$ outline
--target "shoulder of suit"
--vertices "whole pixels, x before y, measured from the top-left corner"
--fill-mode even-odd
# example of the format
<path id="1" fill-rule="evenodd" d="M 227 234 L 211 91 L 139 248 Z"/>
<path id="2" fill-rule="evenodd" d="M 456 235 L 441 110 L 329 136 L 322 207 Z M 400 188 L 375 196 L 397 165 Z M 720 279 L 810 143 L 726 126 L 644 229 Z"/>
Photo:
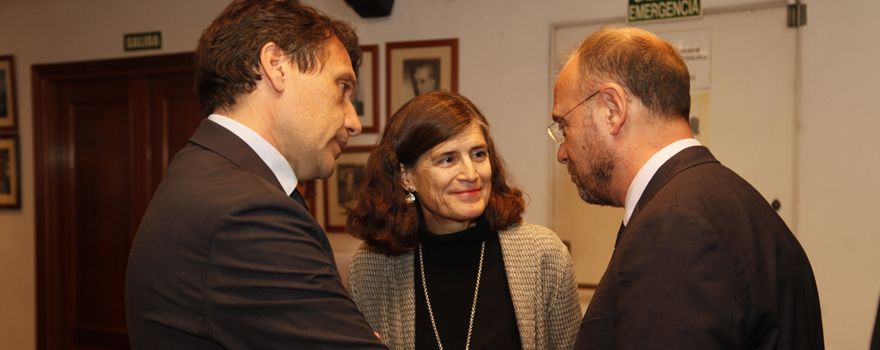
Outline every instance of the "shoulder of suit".
<path id="1" fill-rule="evenodd" d="M 293 207 L 295 203 L 288 195 L 258 174 L 245 170 L 222 156 L 204 148 L 194 146 L 178 154 L 171 163 L 153 199 L 163 201 L 174 206 L 182 206 L 188 209 L 199 208 L 204 212 L 210 210 L 227 211 L 242 205 L 261 205 L 287 207 Z"/>

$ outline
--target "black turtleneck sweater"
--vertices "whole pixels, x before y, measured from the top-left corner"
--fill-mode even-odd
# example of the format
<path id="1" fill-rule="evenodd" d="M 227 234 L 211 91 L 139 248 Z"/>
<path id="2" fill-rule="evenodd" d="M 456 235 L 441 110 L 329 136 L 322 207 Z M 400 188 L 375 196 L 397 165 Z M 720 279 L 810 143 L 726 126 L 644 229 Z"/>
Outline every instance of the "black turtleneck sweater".
<path id="1" fill-rule="evenodd" d="M 470 349 L 522 349 L 514 310 L 503 262 L 502 252 L 497 232 L 490 232 L 486 220 L 481 215 L 475 226 L 456 233 L 438 235 L 430 232 L 424 225 L 424 219 L 420 220 L 420 231 L 419 240 L 422 247 L 425 276 L 435 322 L 445 350 L 465 349 L 482 244 L 486 242 L 483 264 L 470 344 Z M 414 258 L 414 282 L 416 309 L 416 349 L 439 349 L 430 318 L 423 288 L 418 249 Z"/>

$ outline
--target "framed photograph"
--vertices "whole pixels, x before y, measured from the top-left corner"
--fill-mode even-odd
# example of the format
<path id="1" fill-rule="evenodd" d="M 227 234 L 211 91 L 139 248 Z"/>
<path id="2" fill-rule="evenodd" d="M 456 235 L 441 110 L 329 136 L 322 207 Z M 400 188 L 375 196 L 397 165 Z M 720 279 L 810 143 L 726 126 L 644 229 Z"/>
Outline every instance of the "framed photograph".
<path id="1" fill-rule="evenodd" d="M 379 133 L 379 120 L 378 67 L 379 63 L 378 50 L 378 45 L 364 45 L 360 47 L 363 54 L 361 67 L 357 73 L 358 85 L 353 101 L 356 110 L 362 126 L 362 133 Z"/>
<path id="2" fill-rule="evenodd" d="M 391 117 L 400 107 L 414 97 L 429 91 L 438 90 L 446 90 L 458 93 L 458 39 L 445 39 L 443 40 L 396 42 L 386 44 L 387 82 L 387 120 Z"/>
<path id="3" fill-rule="evenodd" d="M 16 116 L 17 112 L 16 107 L 14 69 L 14 61 L 13 56 L 0 56 L 0 130 L 16 130 Z"/>
<path id="4" fill-rule="evenodd" d="M 20 165 L 18 145 L 18 136 L 14 134 L 0 134 L 0 208 L 10 208 L 19 209 L 21 206 L 20 200 L 21 196 L 20 171 Z"/>
<path id="5" fill-rule="evenodd" d="M 324 196 L 325 232 L 346 232 L 347 216 L 357 203 L 357 197 L 362 181 L 364 169 L 368 158 L 373 148 L 372 146 L 357 146 L 345 148 L 336 162 L 336 168 L 332 176 L 324 181 Z"/>

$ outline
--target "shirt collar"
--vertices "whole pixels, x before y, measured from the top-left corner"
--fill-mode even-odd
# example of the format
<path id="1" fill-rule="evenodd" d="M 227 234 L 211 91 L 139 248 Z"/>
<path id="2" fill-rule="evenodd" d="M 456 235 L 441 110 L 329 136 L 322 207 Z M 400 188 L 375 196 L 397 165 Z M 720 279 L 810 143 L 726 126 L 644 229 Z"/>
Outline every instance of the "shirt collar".
<path id="1" fill-rule="evenodd" d="M 246 126 L 230 118 L 216 114 L 211 114 L 208 119 L 222 126 L 230 131 L 243 140 L 261 159 L 270 169 L 274 174 L 285 192 L 289 195 L 293 192 L 298 183 L 297 179 L 290 164 L 276 148 L 258 134 Z"/>
<path id="2" fill-rule="evenodd" d="M 687 138 L 675 142 L 665 147 L 651 157 L 641 168 L 633 180 L 628 189 L 625 202 L 625 216 L 623 221 L 624 225 L 628 225 L 629 218 L 630 219 L 637 204 L 648 184 L 660 167 L 679 152 L 689 147 L 700 146 L 700 142 L 692 138 Z"/>

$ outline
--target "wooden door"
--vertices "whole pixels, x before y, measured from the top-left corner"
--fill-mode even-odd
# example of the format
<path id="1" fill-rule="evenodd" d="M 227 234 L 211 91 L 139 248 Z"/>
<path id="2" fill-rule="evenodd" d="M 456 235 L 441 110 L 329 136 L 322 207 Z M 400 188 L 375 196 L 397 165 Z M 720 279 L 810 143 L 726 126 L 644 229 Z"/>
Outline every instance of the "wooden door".
<path id="1" fill-rule="evenodd" d="M 124 296 L 125 274 L 130 246 L 151 197 L 173 155 L 182 148 L 201 120 L 199 104 L 194 91 L 192 54 L 162 56 L 78 63 L 33 66 L 37 219 L 38 349 L 129 349 L 125 317 Z"/>

